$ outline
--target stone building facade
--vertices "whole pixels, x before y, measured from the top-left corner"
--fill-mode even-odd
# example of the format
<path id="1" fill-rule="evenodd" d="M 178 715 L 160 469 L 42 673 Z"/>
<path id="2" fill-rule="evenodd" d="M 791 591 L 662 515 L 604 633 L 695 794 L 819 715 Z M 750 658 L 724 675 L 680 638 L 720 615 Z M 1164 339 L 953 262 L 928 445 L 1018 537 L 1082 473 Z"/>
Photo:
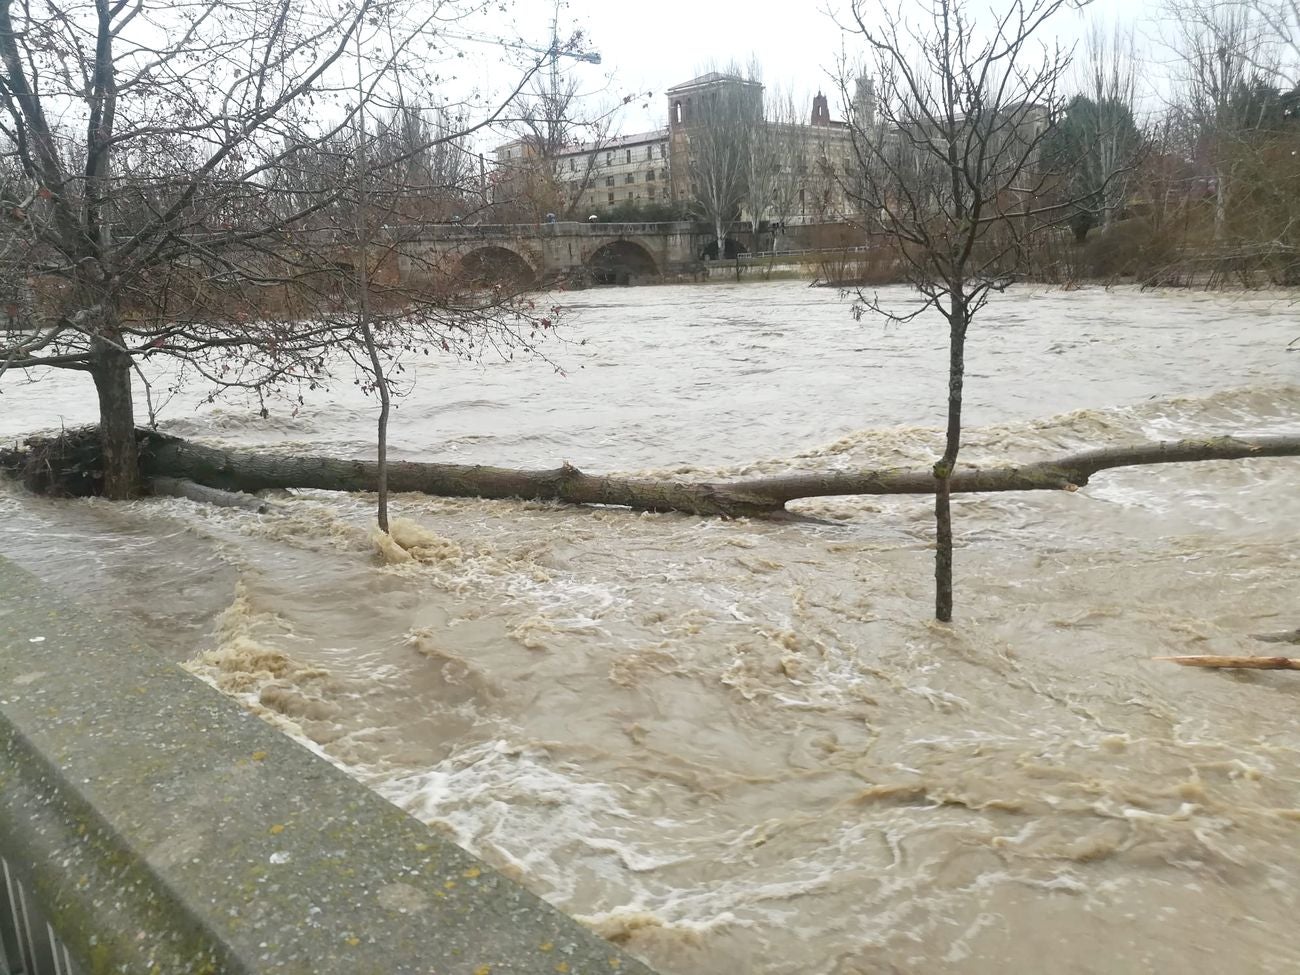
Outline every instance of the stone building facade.
<path id="1" fill-rule="evenodd" d="M 531 199 L 533 210 L 581 219 L 590 214 L 601 214 L 621 204 L 689 204 L 691 200 L 692 132 L 707 124 L 718 105 L 741 106 L 780 148 L 775 164 L 781 191 L 761 214 L 743 213 L 744 220 L 790 224 L 832 222 L 852 217 L 851 195 L 845 192 L 856 166 L 849 123 L 832 119 L 827 96 L 817 93 L 807 122 L 765 119 L 762 84 L 733 75 L 713 72 L 666 90 L 667 127 L 572 148 L 549 160 L 539 159 L 524 139 L 507 143 L 494 150 L 496 166 L 494 201 Z M 860 81 L 853 111 L 868 125 L 874 112 L 869 81 Z"/>
<path id="2" fill-rule="evenodd" d="M 538 212 L 538 220 L 546 213 L 554 213 L 560 218 L 581 219 L 626 203 L 637 205 L 672 202 L 672 191 L 667 128 L 572 147 L 551 161 L 538 159 L 523 139 L 496 148 L 496 175 L 493 196 L 495 202 L 528 200 Z"/>

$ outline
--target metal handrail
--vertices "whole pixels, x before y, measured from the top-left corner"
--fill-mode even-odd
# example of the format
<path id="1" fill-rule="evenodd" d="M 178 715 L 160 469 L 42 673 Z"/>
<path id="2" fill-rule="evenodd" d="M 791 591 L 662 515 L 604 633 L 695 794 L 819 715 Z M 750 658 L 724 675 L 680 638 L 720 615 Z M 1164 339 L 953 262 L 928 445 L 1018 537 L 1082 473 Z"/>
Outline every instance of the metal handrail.
<path id="1" fill-rule="evenodd" d="M 0 856 L 0 975 L 78 975 L 79 970 L 73 963 L 66 948 L 11 870 L 7 861 Z"/>

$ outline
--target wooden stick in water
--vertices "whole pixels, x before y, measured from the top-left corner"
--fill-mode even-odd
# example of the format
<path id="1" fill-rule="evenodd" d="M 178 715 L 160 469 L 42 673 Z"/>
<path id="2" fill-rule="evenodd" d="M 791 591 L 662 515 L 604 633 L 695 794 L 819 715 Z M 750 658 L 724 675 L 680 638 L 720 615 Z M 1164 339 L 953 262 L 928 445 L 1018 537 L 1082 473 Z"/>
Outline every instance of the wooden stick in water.
<path id="1" fill-rule="evenodd" d="M 1190 667 L 1284 670 L 1300 670 L 1300 658 L 1295 658 L 1280 656 L 1234 656 L 1212 655 L 1187 655 L 1185 656 L 1160 656 L 1153 659 Z"/>

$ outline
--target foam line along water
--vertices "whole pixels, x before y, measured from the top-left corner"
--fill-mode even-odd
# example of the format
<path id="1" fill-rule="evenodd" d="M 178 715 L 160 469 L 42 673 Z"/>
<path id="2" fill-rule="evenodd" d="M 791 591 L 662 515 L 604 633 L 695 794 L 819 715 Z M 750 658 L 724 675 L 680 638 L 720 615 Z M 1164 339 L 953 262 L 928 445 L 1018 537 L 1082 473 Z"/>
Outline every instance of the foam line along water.
<path id="1" fill-rule="evenodd" d="M 1201 674 L 1150 661 L 1163 652 L 1259 653 L 1249 634 L 1300 626 L 1300 498 L 1292 459 L 1111 471 L 1079 493 L 956 498 L 958 625 L 929 623 L 932 515 L 926 498 L 827 499 L 801 505 L 826 524 L 791 525 L 405 496 L 396 501 L 395 550 L 375 551 L 369 499 L 307 492 L 274 517 L 155 499 L 127 505 L 39 500 L 6 488 L 0 548 L 56 584 L 147 622 L 191 669 L 668 973 L 1036 972 L 1051 957 L 1079 972 L 1294 972 L 1300 960 L 1289 931 L 1300 889 L 1300 734 L 1294 674 Z M 520 363 L 422 367 L 393 427 L 399 455 L 514 465 L 741 474 L 931 463 L 941 441 L 945 357 L 941 329 L 854 323 L 837 294 L 784 284 L 601 290 L 570 296 L 569 344 L 554 349 L 568 376 Z M 991 305 L 971 336 L 967 460 L 988 463 L 1153 437 L 1294 431 L 1300 424 L 1300 356 L 1282 351 L 1297 331 L 1291 296 L 1096 291 L 1012 293 Z M 166 428 L 231 444 L 358 456 L 367 454 L 374 410 L 345 377 L 336 393 L 263 421 L 246 405 L 173 401 Z M 61 379 L 5 390 L 3 433 L 92 417 L 93 393 Z"/>

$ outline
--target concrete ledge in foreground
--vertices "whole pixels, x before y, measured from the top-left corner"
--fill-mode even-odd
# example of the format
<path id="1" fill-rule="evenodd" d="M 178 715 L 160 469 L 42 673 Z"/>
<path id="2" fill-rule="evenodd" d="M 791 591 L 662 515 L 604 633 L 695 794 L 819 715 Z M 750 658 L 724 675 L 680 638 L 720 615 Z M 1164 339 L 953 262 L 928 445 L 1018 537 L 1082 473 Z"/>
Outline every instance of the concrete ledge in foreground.
<path id="1" fill-rule="evenodd" d="M 84 975 L 117 972 L 145 975 L 276 973 L 371 975 L 552 975 L 654 975 L 642 965 L 176 667 L 152 653 L 134 637 L 53 595 L 34 577 L 0 558 L 0 854 L 37 904 Z"/>

